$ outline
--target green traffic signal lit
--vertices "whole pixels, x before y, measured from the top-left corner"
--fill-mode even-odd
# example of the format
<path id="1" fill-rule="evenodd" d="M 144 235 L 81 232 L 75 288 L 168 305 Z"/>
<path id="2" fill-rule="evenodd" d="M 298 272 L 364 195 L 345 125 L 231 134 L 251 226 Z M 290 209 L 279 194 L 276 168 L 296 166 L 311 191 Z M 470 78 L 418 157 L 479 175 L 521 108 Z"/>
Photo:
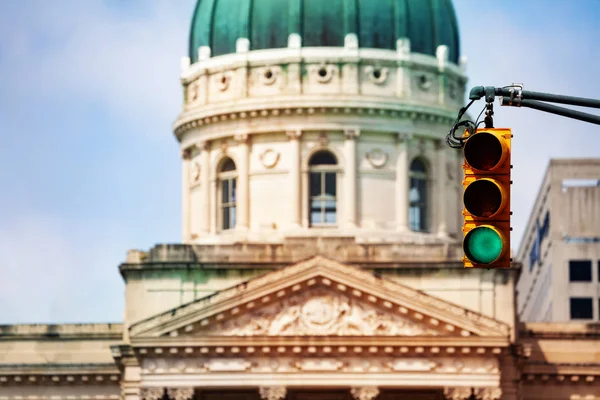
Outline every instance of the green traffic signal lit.
<path id="1" fill-rule="evenodd" d="M 468 232 L 464 239 L 463 246 L 466 257 L 474 263 L 483 264 L 490 264 L 496 261 L 502 254 L 504 241 L 500 234 L 497 230 L 490 226 L 483 225 L 475 228 Z"/>
<path id="2" fill-rule="evenodd" d="M 467 162 L 472 168 L 483 171 L 489 171 L 495 168 L 502 160 L 503 151 L 502 144 L 496 136 L 487 132 L 479 132 L 468 139 L 464 147 L 464 155 Z"/>
<path id="3" fill-rule="evenodd" d="M 482 218 L 489 218 L 495 215 L 500 209 L 502 205 L 503 195 L 502 191 L 499 185 L 490 179 L 480 179 L 469 184 L 465 190 L 463 199 L 466 210 L 474 216 Z"/>

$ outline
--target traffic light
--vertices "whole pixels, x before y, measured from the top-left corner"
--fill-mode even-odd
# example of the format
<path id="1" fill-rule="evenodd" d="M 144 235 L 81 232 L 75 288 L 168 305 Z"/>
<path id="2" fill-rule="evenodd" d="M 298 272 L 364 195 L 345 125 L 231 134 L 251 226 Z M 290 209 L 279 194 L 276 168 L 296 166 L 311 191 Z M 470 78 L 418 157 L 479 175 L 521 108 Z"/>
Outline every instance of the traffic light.
<path id="1" fill-rule="evenodd" d="M 464 145 L 464 162 L 463 167 L 465 174 L 463 183 L 464 221 L 463 230 L 464 234 L 463 245 L 464 254 L 463 261 L 464 267 L 497 268 L 510 268 L 510 228 L 511 144 L 511 129 L 484 128 L 476 130 L 474 134 L 468 136 Z"/>

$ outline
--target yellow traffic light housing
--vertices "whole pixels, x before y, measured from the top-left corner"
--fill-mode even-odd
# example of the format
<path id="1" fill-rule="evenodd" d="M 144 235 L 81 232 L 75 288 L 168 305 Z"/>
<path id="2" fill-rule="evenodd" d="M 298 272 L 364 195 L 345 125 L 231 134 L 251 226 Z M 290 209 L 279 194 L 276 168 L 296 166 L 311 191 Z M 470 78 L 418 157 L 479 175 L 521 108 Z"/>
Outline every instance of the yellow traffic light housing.
<path id="1" fill-rule="evenodd" d="M 464 223 L 463 228 L 464 235 L 463 244 L 464 255 L 463 260 L 464 267 L 497 268 L 510 268 L 510 206 L 511 140 L 512 136 L 511 129 L 483 128 L 477 130 L 471 135 L 466 137 L 464 148 L 464 160 L 463 167 L 465 174 L 463 182 Z"/>

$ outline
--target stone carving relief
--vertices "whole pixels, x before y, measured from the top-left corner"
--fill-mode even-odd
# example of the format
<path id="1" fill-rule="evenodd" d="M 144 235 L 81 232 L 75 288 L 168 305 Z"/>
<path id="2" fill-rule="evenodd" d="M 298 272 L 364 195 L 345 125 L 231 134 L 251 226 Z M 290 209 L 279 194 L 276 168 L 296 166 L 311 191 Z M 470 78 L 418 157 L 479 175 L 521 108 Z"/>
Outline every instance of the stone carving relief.
<path id="1" fill-rule="evenodd" d="M 141 396 L 143 400 L 161 400 L 164 394 L 164 389 L 162 388 L 142 388 L 141 391 Z"/>
<path id="2" fill-rule="evenodd" d="M 283 400 L 288 392 L 284 386 L 274 386 L 272 387 L 259 387 L 259 394 L 262 400 Z"/>
<path id="3" fill-rule="evenodd" d="M 187 94 L 188 103 L 193 103 L 197 101 L 199 97 L 199 85 L 198 80 L 196 80 L 188 85 L 188 96 Z"/>
<path id="4" fill-rule="evenodd" d="M 425 91 L 427 91 L 431 88 L 432 84 L 432 77 L 427 74 L 421 74 L 417 76 L 417 83 L 419 88 Z"/>
<path id="5" fill-rule="evenodd" d="M 169 399 L 174 400 L 193 400 L 192 399 L 194 395 L 194 389 L 192 388 L 170 388 L 172 389 L 167 389 L 167 394 L 169 398 Z"/>
<path id="6" fill-rule="evenodd" d="M 218 90 L 222 91 L 226 91 L 229 87 L 232 79 L 232 75 L 231 72 L 223 72 L 221 73 L 216 75 L 215 77 L 217 85 Z"/>
<path id="7" fill-rule="evenodd" d="M 337 71 L 337 67 L 334 65 L 328 65 L 323 64 L 319 65 L 312 65 L 308 66 L 308 70 L 311 75 L 314 76 L 317 81 L 318 82 L 323 84 L 328 83 L 333 79 L 333 77 Z"/>
<path id="8" fill-rule="evenodd" d="M 200 177 L 200 166 L 198 162 L 194 162 L 192 166 L 192 173 L 191 175 L 192 183 L 196 183 L 199 181 Z"/>
<path id="9" fill-rule="evenodd" d="M 365 68 L 365 72 L 369 80 L 373 83 L 380 85 L 384 84 L 386 81 L 389 73 L 389 69 L 384 67 L 382 69 L 381 67 L 367 66 Z"/>
<path id="10" fill-rule="evenodd" d="M 479 400 L 499 400 L 502 394 L 502 390 L 499 388 L 478 388 L 461 387 L 457 388 L 444 388 L 444 395 L 446 400 L 468 400 L 472 398 Z"/>
<path id="11" fill-rule="evenodd" d="M 387 163 L 388 159 L 388 154 L 383 151 L 380 149 L 374 149 L 367 153 L 366 154 L 366 158 L 369 163 L 375 168 L 381 168 Z"/>
<path id="12" fill-rule="evenodd" d="M 259 82 L 264 85 L 273 85 L 278 79 L 281 73 L 281 66 L 268 66 L 266 67 L 260 68 L 257 70 L 258 78 Z"/>
<path id="13" fill-rule="evenodd" d="M 438 335 L 437 331 L 416 324 L 411 321 L 381 311 L 375 307 L 361 304 L 354 299 L 322 290 L 313 290 L 292 297 L 249 313 L 241 317 L 219 323 L 206 333 L 211 334 L 229 336 L 247 336 L 260 335 L 283 336 L 312 335 L 354 335 L 358 336 L 371 335 L 394 335 L 409 336 L 424 335 L 429 336 Z"/>
<path id="14" fill-rule="evenodd" d="M 260 154 L 259 158 L 264 167 L 269 169 L 275 167 L 277 164 L 280 158 L 280 153 L 272 149 L 267 149 L 262 153 Z"/>
<path id="15" fill-rule="evenodd" d="M 355 387 L 351 388 L 351 393 L 352 397 L 356 400 L 373 400 L 378 396 L 380 392 L 378 388 L 374 386 L 364 386 L 362 387 Z"/>

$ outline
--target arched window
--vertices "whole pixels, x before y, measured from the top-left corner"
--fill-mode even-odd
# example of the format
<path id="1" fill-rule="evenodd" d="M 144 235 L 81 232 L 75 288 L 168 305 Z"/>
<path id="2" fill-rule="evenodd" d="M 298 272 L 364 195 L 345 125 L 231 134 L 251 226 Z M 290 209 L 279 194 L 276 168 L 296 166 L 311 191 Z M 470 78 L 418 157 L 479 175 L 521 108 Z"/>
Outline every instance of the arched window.
<path id="1" fill-rule="evenodd" d="M 412 160 L 410 167 L 410 178 L 409 201 L 409 225 L 412 230 L 422 232 L 427 230 L 427 212 L 428 192 L 427 171 L 425 163 L 419 159 Z"/>
<path id="2" fill-rule="evenodd" d="M 219 193 L 219 212 L 221 229 L 225 230 L 234 228 L 236 224 L 236 197 L 237 199 L 236 183 L 237 173 L 235 164 L 231 158 L 225 158 L 221 163 L 218 170 Z"/>
<path id="3" fill-rule="evenodd" d="M 334 155 L 327 151 L 318 151 L 309 159 L 309 184 L 310 196 L 309 200 L 310 214 L 310 225 L 314 226 L 333 225 L 337 223 L 337 178 L 337 161 Z"/>

